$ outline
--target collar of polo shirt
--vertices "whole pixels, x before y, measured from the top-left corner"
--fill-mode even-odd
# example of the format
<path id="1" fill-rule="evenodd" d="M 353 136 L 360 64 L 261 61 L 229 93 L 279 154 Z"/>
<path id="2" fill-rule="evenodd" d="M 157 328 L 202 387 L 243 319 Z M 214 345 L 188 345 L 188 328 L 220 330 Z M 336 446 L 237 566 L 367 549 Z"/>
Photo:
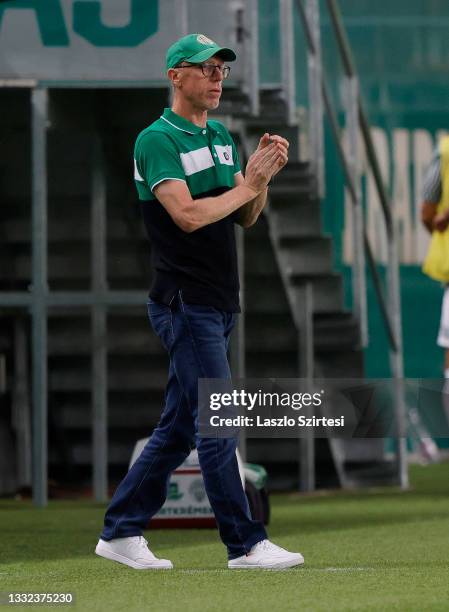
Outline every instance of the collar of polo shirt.
<path id="1" fill-rule="evenodd" d="M 182 131 L 194 135 L 198 135 L 202 133 L 206 128 L 201 127 L 196 125 L 182 117 L 173 112 L 170 108 L 165 108 L 163 114 L 161 118 L 168 123 L 173 127 Z M 207 128 L 213 132 L 217 131 L 207 122 Z"/>

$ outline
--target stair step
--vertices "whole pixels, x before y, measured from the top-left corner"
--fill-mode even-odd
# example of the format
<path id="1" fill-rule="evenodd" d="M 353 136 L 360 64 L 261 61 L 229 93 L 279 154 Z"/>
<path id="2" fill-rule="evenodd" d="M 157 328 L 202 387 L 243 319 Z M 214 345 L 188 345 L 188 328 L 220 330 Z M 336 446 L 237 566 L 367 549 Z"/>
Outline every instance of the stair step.
<path id="1" fill-rule="evenodd" d="M 278 352 L 274 355 L 269 352 L 262 352 L 258 350 L 254 351 L 248 351 L 246 357 L 246 378 L 265 378 L 276 377 L 293 378 L 298 376 L 298 370 L 297 355 L 296 350 L 289 350 Z"/>
<path id="2" fill-rule="evenodd" d="M 330 237 L 316 237 L 306 238 L 285 236 L 280 239 L 280 248 L 284 263 L 285 269 L 288 275 L 297 274 L 320 274 L 332 271 L 333 266 L 332 243 Z"/>
<path id="3" fill-rule="evenodd" d="M 271 230 L 277 239 L 314 236 L 319 236 L 321 233 L 321 211 L 318 203 L 314 204 L 310 203 L 295 206 L 270 209 L 270 217 L 269 221 Z"/>
<path id="4" fill-rule="evenodd" d="M 298 211 L 304 211 L 303 214 L 307 214 L 307 211 L 314 207 L 320 208 L 320 202 L 310 193 L 304 193 L 300 194 L 290 191 L 285 195 L 272 198 L 269 193 L 267 208 L 269 214 L 279 210 L 291 210 L 293 215 Z"/>
<path id="5" fill-rule="evenodd" d="M 268 277 L 272 278 L 279 274 L 278 267 L 273 254 L 270 241 L 268 237 L 264 237 L 265 249 L 261 250 L 261 246 L 259 238 L 253 234 L 246 242 L 245 255 L 245 262 L 246 274 L 252 276 L 258 276 L 260 279 Z"/>
<path id="6" fill-rule="evenodd" d="M 313 294 L 313 309 L 315 313 L 326 313 L 338 311 L 343 309 L 344 296 L 343 287 L 343 281 L 341 276 L 334 273 L 313 275 L 307 274 L 292 273 L 288 276 L 293 286 L 297 286 L 302 285 L 308 282 L 312 282 Z"/>
<path id="7" fill-rule="evenodd" d="M 281 113 L 275 109 L 269 108 L 271 109 L 267 109 L 267 113 L 256 117 L 249 116 L 245 118 L 245 125 L 246 129 L 249 134 L 253 133 L 262 136 L 264 132 L 273 133 L 285 132 L 288 127 L 286 124 L 286 117 L 285 113 Z M 297 133 L 297 128 L 294 128 Z M 284 136 L 284 134 L 279 134 Z"/>
<path id="8" fill-rule="evenodd" d="M 152 429 L 140 429 L 140 427 L 128 441 L 117 442 L 112 439 L 108 439 L 108 467 L 122 465 L 124 470 L 123 476 L 125 475 L 131 458 L 135 443 L 138 439 L 150 435 Z M 70 449 L 70 457 L 74 465 L 81 466 L 88 466 L 92 465 L 93 457 L 93 451 L 91 442 L 73 442 Z M 49 461 L 50 465 L 61 460 L 59 456 L 54 450 L 49 455 Z"/>
<path id="9" fill-rule="evenodd" d="M 219 107 L 213 111 L 213 116 L 228 115 L 232 115 L 237 117 L 241 117 L 246 119 L 250 112 L 250 102 L 247 94 L 242 91 L 241 88 L 229 86 L 224 86 L 223 93 Z"/>
<path id="10" fill-rule="evenodd" d="M 246 342 L 248 351 L 256 350 L 272 352 L 296 349 L 296 332 L 288 308 L 283 312 L 276 310 L 270 312 L 253 310 L 247 313 L 246 326 L 247 335 Z M 139 355 L 154 356 L 166 354 L 156 335 L 150 329 L 149 324 L 142 318 L 108 321 L 107 351 L 109 356 L 120 355 L 134 356 Z M 61 319 L 57 325 L 50 318 L 48 343 L 49 357 L 64 356 L 89 356 L 91 352 L 91 342 L 89 320 L 70 320 L 69 326 Z M 358 324 L 349 313 L 333 313 L 316 314 L 314 320 L 314 331 L 317 350 L 322 350 L 354 345 L 358 338 Z"/>
<path id="11" fill-rule="evenodd" d="M 124 357 L 121 364 L 117 364 L 117 359 L 108 368 L 108 381 L 110 391 L 163 390 L 167 382 L 168 362 L 166 355 L 156 355 L 149 358 L 141 357 L 137 360 L 129 357 Z M 50 360 L 49 369 L 49 391 L 66 392 L 84 392 L 89 391 L 91 383 L 91 369 L 89 363 L 82 367 L 76 364 L 75 358 L 70 359 L 68 363 L 60 364 L 60 356 L 57 364 L 53 365 Z"/>
<path id="12" fill-rule="evenodd" d="M 246 274 L 245 279 L 245 311 L 248 316 L 252 316 L 253 313 L 270 313 L 281 314 L 284 316 L 290 316 L 290 311 L 284 288 L 279 274 L 275 272 L 273 275 L 266 275 L 262 283 L 259 275 Z"/>
<path id="13" fill-rule="evenodd" d="M 287 308 L 284 312 L 249 311 L 246 321 L 246 340 L 247 350 L 252 351 L 258 350 L 272 353 L 280 351 L 295 350 L 297 345 L 297 334 L 290 314 Z M 107 351 L 109 356 L 125 355 L 131 357 L 136 355 L 155 356 L 164 356 L 165 352 L 158 338 L 151 330 L 149 325 L 143 317 L 108 320 Z M 65 356 L 89 356 L 91 352 L 90 318 L 72 319 L 67 323 L 65 319 L 49 319 L 48 357 Z M 324 314 L 314 314 L 314 335 L 316 349 L 320 351 L 355 346 L 358 341 L 358 325 L 351 313 L 333 312 Z"/>
<path id="14" fill-rule="evenodd" d="M 315 367 L 318 377 L 323 378 L 363 378 L 364 374 L 363 357 L 363 350 L 352 347 L 348 347 L 343 345 L 330 348 L 316 355 L 316 362 Z"/>
<path id="15" fill-rule="evenodd" d="M 269 123 L 274 119 L 279 119 L 283 120 L 285 126 L 287 114 L 287 105 L 281 89 L 273 88 L 260 91 L 260 111 L 259 118 Z"/>
<path id="16" fill-rule="evenodd" d="M 63 243 L 55 243 L 49 248 L 48 271 L 49 280 L 84 280 L 89 281 L 91 272 L 91 265 L 88 245 L 76 243 L 69 246 Z M 7 281 L 29 279 L 31 275 L 31 256 L 29 252 L 29 245 L 1 245 L 0 250 L 0 258 L 5 262 L 0 268 L 2 280 Z M 130 274 L 134 273 L 134 279 L 139 278 L 138 285 L 141 285 L 140 272 L 140 261 L 135 253 L 129 252 L 121 243 L 114 251 L 108 253 L 108 265 L 107 274 L 109 278 L 122 278 L 129 279 Z M 6 266 L 7 256 L 10 263 Z M 148 260 L 148 268 L 151 265 Z M 19 249 L 18 246 L 24 247 Z"/>
<path id="17" fill-rule="evenodd" d="M 289 159 L 287 164 L 278 175 L 274 177 L 272 185 L 274 185 L 278 182 L 283 183 L 306 181 L 308 182 L 314 180 L 311 167 L 310 162 L 306 161 L 294 161 Z"/>
<path id="18" fill-rule="evenodd" d="M 247 319 L 245 328 L 247 335 L 246 342 L 248 351 L 272 352 L 293 351 L 297 350 L 297 331 L 291 317 L 281 314 L 274 314 L 260 313 L 251 315 Z M 314 314 L 314 340 L 315 350 L 319 352 L 354 347 L 358 342 L 358 328 L 357 323 L 350 313 L 332 312 L 334 313 Z"/>
<path id="19" fill-rule="evenodd" d="M 317 328 L 324 329 L 339 328 L 343 325 L 347 325 L 356 326 L 357 322 L 352 312 L 345 310 L 340 311 L 336 311 L 319 314 L 315 315 L 314 320 L 314 324 Z"/>
<path id="20" fill-rule="evenodd" d="M 246 321 L 247 338 L 246 342 L 248 351 L 257 350 L 273 353 L 277 351 L 295 350 L 297 344 L 296 331 L 289 313 L 287 309 L 284 313 L 276 311 L 268 312 L 249 312 Z M 121 324 L 108 322 L 107 349 L 109 356 L 133 356 L 137 355 L 154 356 L 162 356 L 166 354 L 159 340 L 143 319 L 135 319 L 133 326 L 127 319 Z M 355 345 L 358 340 L 358 324 L 349 314 L 337 313 L 329 313 L 323 317 L 316 315 L 314 321 L 314 337 L 317 350 L 331 350 Z M 70 328 L 60 325 L 56 326 L 50 321 L 49 327 L 48 350 L 50 357 L 63 356 L 89 356 L 91 352 L 90 328 L 87 320 L 81 325 L 71 321 Z"/>
<path id="21" fill-rule="evenodd" d="M 149 326 L 147 330 L 126 330 L 118 328 L 109 323 L 106 343 L 108 355 L 154 355 L 165 354 L 165 351 L 156 335 L 150 331 Z M 92 350 L 92 343 L 90 330 L 86 329 L 81 329 L 70 322 L 70 328 L 63 332 L 56 333 L 54 330 L 49 330 L 48 347 L 48 352 L 49 356 L 53 356 L 70 355 L 75 356 L 90 355 Z"/>
<path id="22" fill-rule="evenodd" d="M 293 322 L 291 316 L 282 314 L 272 314 L 261 313 L 257 314 L 253 314 L 247 318 L 245 327 L 246 335 L 246 346 L 248 351 L 273 354 L 279 352 L 286 352 L 290 351 L 294 352 L 297 348 L 297 333 Z"/>
<path id="23" fill-rule="evenodd" d="M 230 107 L 232 115 L 238 118 L 244 118 L 245 122 L 245 127 L 250 129 L 254 127 L 264 132 L 269 131 L 272 126 L 287 127 L 286 122 L 287 108 L 280 91 L 272 90 L 260 93 L 260 112 L 258 116 L 254 116 L 250 115 L 250 105 L 248 97 L 242 100 L 236 96 L 237 105 L 225 90 L 220 106 L 219 112 Z"/>
<path id="24" fill-rule="evenodd" d="M 72 318 L 77 324 L 89 326 L 91 314 L 89 308 L 83 307 L 78 307 L 74 306 L 69 309 L 65 307 L 53 306 L 49 308 L 49 321 L 51 326 L 53 320 L 58 327 L 63 329 L 66 325 L 71 325 Z M 145 292 L 142 300 L 142 304 L 134 305 L 115 306 L 108 312 L 108 325 L 115 325 L 115 322 L 123 319 L 127 319 L 131 320 L 136 318 L 142 321 L 146 321 L 147 314 Z"/>
<path id="25" fill-rule="evenodd" d="M 72 213 L 63 218 L 50 217 L 48 225 L 48 241 L 50 245 L 55 242 L 62 242 L 67 246 L 72 243 L 80 242 L 89 245 L 90 241 L 90 220 L 85 213 L 76 215 Z M 138 241 L 147 242 L 142 223 L 136 224 L 136 228 L 130 228 L 124 220 L 112 219 L 107 221 L 107 239 L 109 247 L 114 246 L 110 243 L 120 241 L 135 246 Z M 10 244 L 15 243 L 31 243 L 31 219 L 16 217 L 2 221 L 1 236 L 2 243 Z M 138 234 L 134 233 L 137 228 Z"/>
<path id="26" fill-rule="evenodd" d="M 277 86 L 264 87 L 261 83 L 260 94 L 261 103 L 267 104 L 271 103 L 275 105 L 283 101 L 284 90 L 281 85 Z"/>
<path id="27" fill-rule="evenodd" d="M 304 179 L 296 184 L 292 182 L 283 182 L 279 175 L 279 180 L 276 176 L 269 188 L 269 197 L 270 203 L 277 200 L 286 201 L 297 201 L 312 198 L 314 191 L 312 182 Z"/>
<path id="28" fill-rule="evenodd" d="M 133 400 L 129 398 L 124 398 L 119 402 L 113 396 L 108 403 L 108 428 L 131 429 L 140 427 L 151 429 L 158 420 L 164 405 L 164 392 L 161 390 L 156 392 L 146 391 L 140 398 Z M 58 413 L 58 424 L 67 429 L 80 429 L 92 427 L 92 410 L 90 405 L 82 402 L 76 402 L 72 400 L 57 405 Z"/>
<path id="29" fill-rule="evenodd" d="M 59 214 L 63 218 L 63 211 L 70 215 L 70 211 L 74 211 L 74 218 L 78 214 L 80 218 L 87 217 L 89 213 L 90 199 L 87 195 L 81 197 L 67 196 L 66 198 L 55 196 L 52 194 L 48 194 L 47 204 L 49 211 L 51 207 L 53 214 Z M 29 192 L 25 197 L 18 194 L 11 195 L 6 197 L 2 200 L 1 215 L 2 220 L 6 220 L 20 218 L 31 219 L 32 207 L 31 195 Z"/>
<path id="30" fill-rule="evenodd" d="M 314 320 L 314 335 L 316 350 L 321 351 L 340 350 L 357 347 L 359 344 L 359 327 L 357 321 L 350 312 L 332 312 L 330 313 L 315 315 Z"/>

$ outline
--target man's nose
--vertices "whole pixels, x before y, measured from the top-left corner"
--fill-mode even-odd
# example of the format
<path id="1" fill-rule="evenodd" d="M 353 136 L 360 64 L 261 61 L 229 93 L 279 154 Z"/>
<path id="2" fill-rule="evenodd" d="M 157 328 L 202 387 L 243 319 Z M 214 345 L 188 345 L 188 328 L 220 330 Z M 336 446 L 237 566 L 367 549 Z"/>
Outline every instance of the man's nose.
<path id="1" fill-rule="evenodd" d="M 214 70 L 212 78 L 215 80 L 222 81 L 223 79 L 223 75 L 222 71 L 220 67 L 216 66 Z"/>

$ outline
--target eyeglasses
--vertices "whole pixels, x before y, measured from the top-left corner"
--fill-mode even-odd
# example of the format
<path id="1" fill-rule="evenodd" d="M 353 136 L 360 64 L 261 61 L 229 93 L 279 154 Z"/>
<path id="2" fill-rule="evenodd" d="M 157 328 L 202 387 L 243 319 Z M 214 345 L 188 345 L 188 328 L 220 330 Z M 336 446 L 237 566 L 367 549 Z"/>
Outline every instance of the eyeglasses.
<path id="1" fill-rule="evenodd" d="M 231 68 L 226 65 L 221 65 L 210 63 L 206 63 L 202 64 L 195 64 L 176 66 L 176 69 L 183 68 L 201 68 L 202 72 L 205 77 L 210 78 L 215 74 L 215 70 L 218 69 L 221 73 L 223 80 L 227 79 L 230 73 Z"/>

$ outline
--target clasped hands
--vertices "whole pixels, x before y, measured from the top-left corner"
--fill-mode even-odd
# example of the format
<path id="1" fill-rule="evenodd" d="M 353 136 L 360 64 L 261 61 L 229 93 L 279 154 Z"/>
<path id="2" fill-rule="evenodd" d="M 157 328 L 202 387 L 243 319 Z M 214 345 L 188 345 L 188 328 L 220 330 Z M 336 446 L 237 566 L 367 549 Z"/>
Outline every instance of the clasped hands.
<path id="1" fill-rule="evenodd" d="M 259 193 L 265 189 L 270 181 L 288 162 L 288 154 L 289 142 L 284 138 L 278 135 L 272 135 L 265 133 L 261 138 L 257 149 L 250 157 L 246 166 L 245 181 L 248 187 Z"/>

